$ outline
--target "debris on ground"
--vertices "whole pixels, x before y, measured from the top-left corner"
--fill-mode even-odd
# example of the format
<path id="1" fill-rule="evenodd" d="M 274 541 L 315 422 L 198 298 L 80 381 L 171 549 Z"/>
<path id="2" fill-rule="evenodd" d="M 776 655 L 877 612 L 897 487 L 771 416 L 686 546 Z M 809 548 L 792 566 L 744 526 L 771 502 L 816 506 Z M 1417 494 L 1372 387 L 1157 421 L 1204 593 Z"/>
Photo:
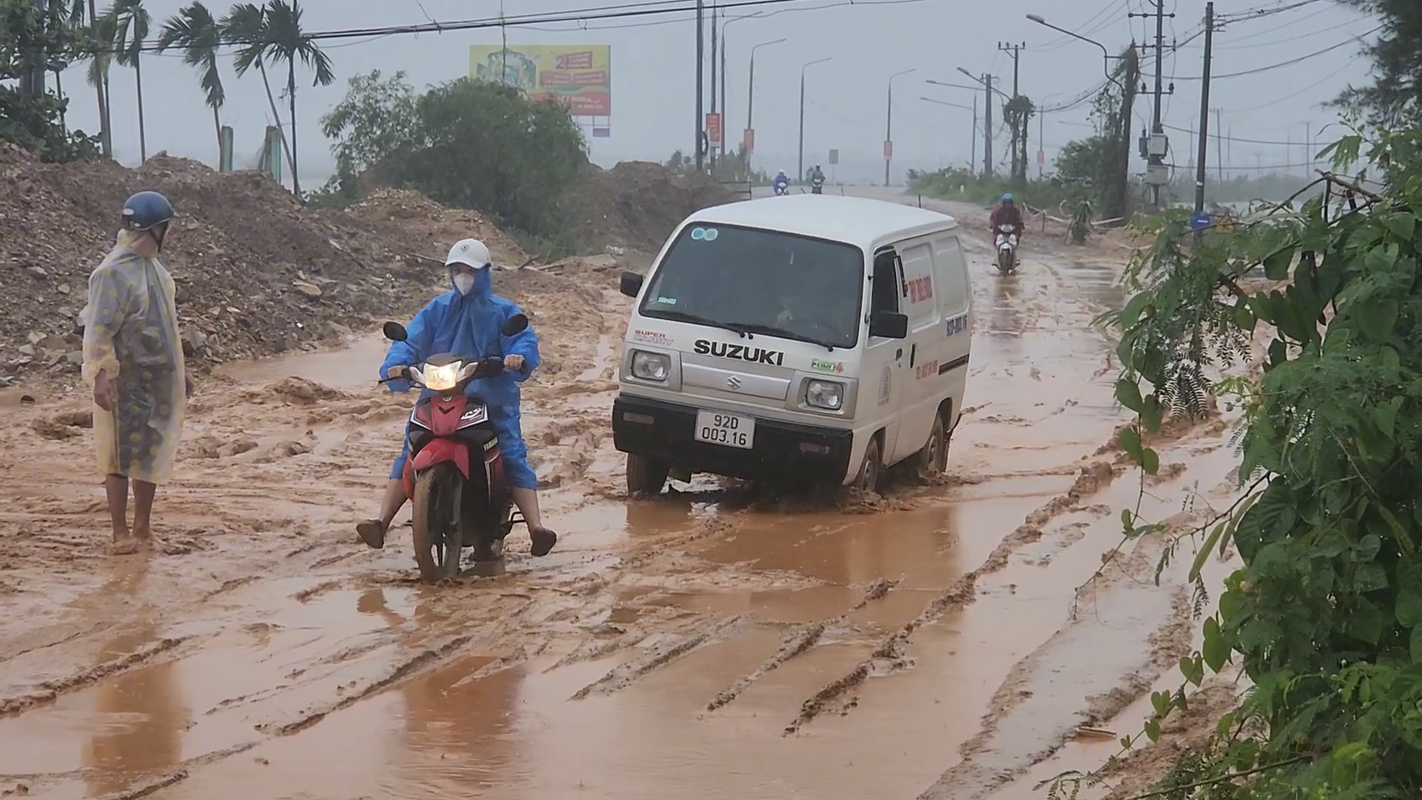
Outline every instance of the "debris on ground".
<path id="1" fill-rule="evenodd" d="M 617 249 L 627 248 L 644 252 L 657 252 L 669 234 L 687 215 L 706 207 L 731 202 L 734 198 L 728 190 L 709 177 L 701 174 L 679 175 L 661 164 L 628 160 L 606 170 L 592 164 L 562 200 L 563 210 L 571 217 L 572 237 L 586 252 L 608 251 L 615 254 Z"/>

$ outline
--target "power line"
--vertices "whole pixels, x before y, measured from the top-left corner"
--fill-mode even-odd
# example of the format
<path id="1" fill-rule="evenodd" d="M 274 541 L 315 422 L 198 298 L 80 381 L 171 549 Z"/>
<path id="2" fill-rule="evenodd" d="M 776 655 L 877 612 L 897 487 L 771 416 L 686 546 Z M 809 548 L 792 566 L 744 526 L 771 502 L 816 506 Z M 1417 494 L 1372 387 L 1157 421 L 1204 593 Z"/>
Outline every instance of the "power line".
<path id="1" fill-rule="evenodd" d="M 928 0 L 837 0 L 839 1 L 816 6 L 787 8 L 735 17 L 739 19 L 745 18 L 766 19 L 782 14 L 815 11 L 851 6 L 855 7 L 886 6 L 923 3 Z M 601 31 L 645 28 L 685 23 L 685 19 L 665 19 L 655 21 L 605 25 L 590 25 L 574 23 L 567 27 L 546 27 L 534 24 L 525 24 L 521 26 L 528 29 L 549 32 L 563 32 L 593 30 Z"/>
<path id="2" fill-rule="evenodd" d="M 1379 25 L 1361 34 L 1317 51 L 1286 61 L 1266 66 L 1234 73 L 1229 73 L 1212 76 L 1213 80 L 1241 77 L 1263 73 L 1294 65 L 1352 44 L 1361 43 L 1363 38 L 1371 35 L 1381 30 L 1383 26 Z M 1173 81 L 1201 81 L 1201 76 L 1171 76 Z"/>

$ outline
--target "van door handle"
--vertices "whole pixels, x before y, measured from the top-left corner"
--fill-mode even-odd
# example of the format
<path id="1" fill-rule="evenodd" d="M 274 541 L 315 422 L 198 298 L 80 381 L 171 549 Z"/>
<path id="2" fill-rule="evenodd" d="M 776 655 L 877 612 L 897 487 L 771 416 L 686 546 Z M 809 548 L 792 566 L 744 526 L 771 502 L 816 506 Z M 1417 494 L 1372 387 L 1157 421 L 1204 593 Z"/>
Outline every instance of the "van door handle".
<path id="1" fill-rule="evenodd" d="M 915 366 L 916 354 L 916 343 L 911 346 L 910 357 L 910 367 Z"/>
<path id="2" fill-rule="evenodd" d="M 896 352 L 896 360 L 901 359 L 903 355 L 903 351 L 902 348 L 898 348 Z"/>

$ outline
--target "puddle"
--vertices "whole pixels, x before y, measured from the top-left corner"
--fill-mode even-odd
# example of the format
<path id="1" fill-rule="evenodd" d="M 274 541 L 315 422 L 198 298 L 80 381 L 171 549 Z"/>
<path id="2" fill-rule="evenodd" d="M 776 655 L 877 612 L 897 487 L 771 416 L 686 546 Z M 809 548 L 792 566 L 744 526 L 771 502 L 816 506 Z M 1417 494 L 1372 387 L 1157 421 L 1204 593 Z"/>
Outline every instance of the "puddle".
<path id="1" fill-rule="evenodd" d="M 299 377 L 329 387 L 346 391 L 368 390 L 376 385 L 378 371 L 391 343 L 378 333 L 359 336 L 340 349 L 294 353 L 257 360 L 222 365 L 215 370 L 218 374 L 246 383 L 267 383 L 289 377 Z"/>

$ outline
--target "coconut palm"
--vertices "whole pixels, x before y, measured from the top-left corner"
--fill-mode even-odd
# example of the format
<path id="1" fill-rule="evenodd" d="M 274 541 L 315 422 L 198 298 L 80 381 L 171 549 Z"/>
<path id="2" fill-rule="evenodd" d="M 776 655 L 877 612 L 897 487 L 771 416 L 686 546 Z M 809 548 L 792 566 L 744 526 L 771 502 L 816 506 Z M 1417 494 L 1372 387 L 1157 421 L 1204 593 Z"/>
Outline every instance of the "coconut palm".
<path id="1" fill-rule="evenodd" d="M 207 104 L 212 110 L 220 157 L 222 146 L 220 110 L 225 102 L 225 90 L 221 80 L 217 57 L 219 48 L 223 42 L 223 32 L 217 20 L 203 3 L 196 0 L 165 21 L 157 42 L 158 52 L 164 52 L 173 47 L 183 48 L 184 63 L 197 69 Z"/>
<path id="2" fill-rule="evenodd" d="M 132 67 L 135 71 L 140 133 L 140 161 L 146 161 L 146 131 L 142 87 L 141 62 L 142 46 L 150 31 L 151 18 L 142 0 L 116 0 L 104 14 L 111 19 L 114 47 L 116 51 L 114 58 L 120 65 Z"/>
<path id="3" fill-rule="evenodd" d="M 112 144 L 109 81 L 109 72 L 113 60 L 116 29 L 114 18 L 107 13 L 101 16 L 93 16 L 93 0 L 90 0 L 91 19 L 90 26 L 91 44 L 94 49 L 90 58 L 86 78 L 88 83 L 95 88 L 99 106 L 101 143 L 105 157 L 112 158 Z"/>
<path id="4" fill-rule="evenodd" d="M 265 15 L 263 8 L 251 3 L 241 3 L 234 6 L 219 24 L 226 42 L 238 48 L 234 60 L 235 72 L 240 79 L 254 64 L 260 73 L 269 102 L 269 106 L 285 151 L 288 165 L 295 175 L 294 157 L 288 143 L 276 106 L 260 49 L 252 52 L 253 46 L 263 41 L 266 35 Z"/>
<path id="5" fill-rule="evenodd" d="M 301 11 L 295 0 L 269 0 L 259 11 L 249 3 L 235 7 L 229 17 L 228 37 L 239 48 L 234 62 L 239 77 L 255 64 L 262 69 L 265 80 L 264 62 L 285 63 L 288 71 L 287 94 L 289 100 L 292 131 L 290 146 L 286 148 L 290 156 L 294 193 L 301 198 L 296 153 L 296 95 L 295 64 L 299 60 L 315 71 L 313 85 L 325 86 L 334 83 L 335 77 L 329 57 L 305 35 L 301 27 Z M 273 115 L 277 116 L 273 100 Z"/>

